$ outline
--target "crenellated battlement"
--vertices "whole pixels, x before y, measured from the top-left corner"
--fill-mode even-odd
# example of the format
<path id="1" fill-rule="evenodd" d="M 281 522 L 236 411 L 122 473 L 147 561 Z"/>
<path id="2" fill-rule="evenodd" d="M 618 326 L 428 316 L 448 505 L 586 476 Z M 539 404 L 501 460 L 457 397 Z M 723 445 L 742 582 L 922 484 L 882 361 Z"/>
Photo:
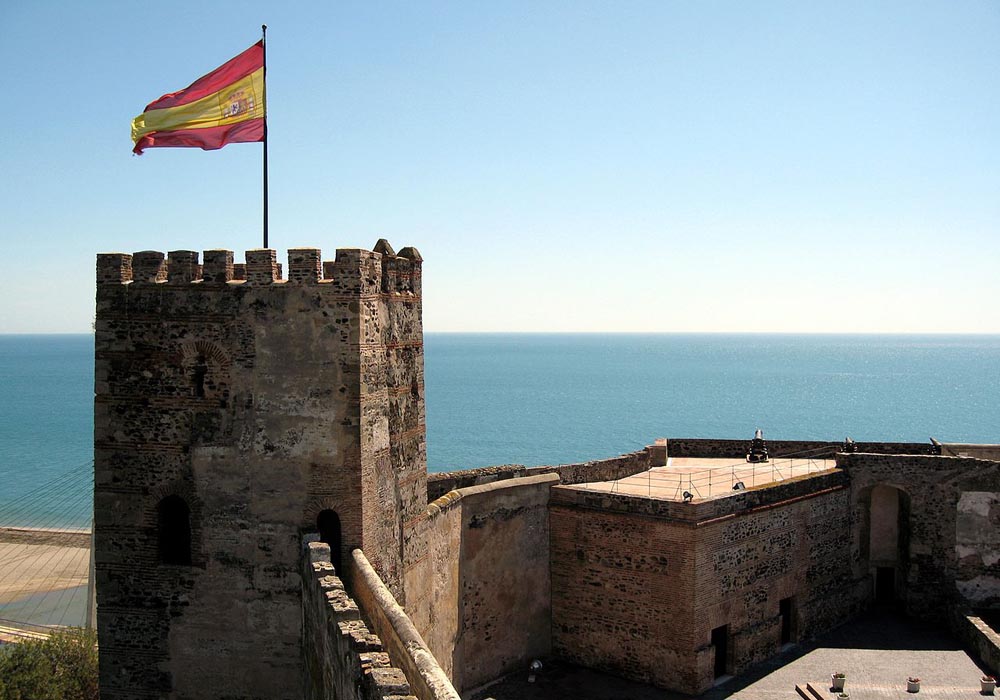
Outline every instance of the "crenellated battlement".
<path id="1" fill-rule="evenodd" d="M 205 250 L 200 263 L 198 251 L 178 250 L 165 253 L 158 251 L 141 251 L 134 253 L 100 253 L 97 257 L 97 286 L 133 284 L 146 285 L 165 284 L 175 286 L 198 284 L 206 286 L 247 285 L 259 286 L 272 285 L 342 284 L 350 288 L 367 288 L 376 293 L 420 295 L 422 257 L 415 247 L 405 247 L 397 254 L 386 239 L 380 239 L 371 251 L 360 249 L 337 249 L 335 259 L 324 261 L 320 248 L 290 248 L 287 253 L 287 280 L 275 249 L 263 248 L 246 250 L 243 262 L 235 262 L 234 251 L 222 249 Z"/>

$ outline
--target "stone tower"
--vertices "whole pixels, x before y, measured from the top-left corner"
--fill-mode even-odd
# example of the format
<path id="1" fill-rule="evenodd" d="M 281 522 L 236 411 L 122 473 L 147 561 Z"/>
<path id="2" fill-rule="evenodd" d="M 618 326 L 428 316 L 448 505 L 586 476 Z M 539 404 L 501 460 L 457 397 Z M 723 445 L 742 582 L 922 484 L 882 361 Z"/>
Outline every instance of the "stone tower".
<path id="1" fill-rule="evenodd" d="M 360 546 L 402 602 L 402 528 L 426 506 L 426 478 L 420 254 L 412 247 L 396 253 L 381 240 L 373 250 L 339 249 L 333 262 L 322 262 L 318 248 L 290 249 L 287 281 L 272 249 L 248 250 L 245 265 L 234 264 L 232 251 L 193 251 L 118 253 L 98 255 L 95 360 L 95 547 L 102 698 L 300 698 L 302 680 L 299 560 L 302 533 L 320 531 L 338 557 Z"/>

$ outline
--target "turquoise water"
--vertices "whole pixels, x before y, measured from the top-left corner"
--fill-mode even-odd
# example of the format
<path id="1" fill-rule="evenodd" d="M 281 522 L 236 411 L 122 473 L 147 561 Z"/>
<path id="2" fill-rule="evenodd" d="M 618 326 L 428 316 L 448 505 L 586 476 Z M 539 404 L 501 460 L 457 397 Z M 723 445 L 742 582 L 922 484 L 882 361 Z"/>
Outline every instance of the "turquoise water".
<path id="1" fill-rule="evenodd" d="M 1000 336 L 742 335 L 711 334 L 601 335 L 429 335 L 425 338 L 428 459 L 434 469 L 509 462 L 531 465 L 595 459 L 637 449 L 659 437 L 712 437 L 749 438 L 759 426 L 770 439 L 795 439 L 925 441 L 931 436 L 950 442 L 1000 442 Z"/>
<path id="2" fill-rule="evenodd" d="M 50 528 L 89 527 L 90 514 L 87 495 L 92 489 L 92 471 L 85 466 L 93 460 L 93 335 L 0 335 L 0 523 Z M 42 484 L 46 486 L 43 494 L 35 493 Z"/>
<path id="3" fill-rule="evenodd" d="M 930 435 L 944 441 L 1000 442 L 1000 336 L 585 335 L 503 334 L 426 334 L 425 359 L 429 468 L 436 471 L 502 463 L 544 464 L 601 458 L 636 449 L 661 436 L 748 438 L 760 426 L 768 438 L 926 441 Z M 85 466 L 92 458 L 93 339 L 90 335 L 64 336 L 0 336 L 0 519 L 63 527 L 86 524 L 86 498 L 91 483 Z M 30 496 L 40 485 L 51 482 L 48 500 Z"/>

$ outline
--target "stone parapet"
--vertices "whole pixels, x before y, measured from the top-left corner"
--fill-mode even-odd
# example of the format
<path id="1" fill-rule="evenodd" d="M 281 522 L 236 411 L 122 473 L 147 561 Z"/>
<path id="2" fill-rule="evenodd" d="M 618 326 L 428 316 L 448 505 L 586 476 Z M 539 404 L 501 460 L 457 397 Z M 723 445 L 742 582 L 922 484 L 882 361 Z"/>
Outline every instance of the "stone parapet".
<path id="1" fill-rule="evenodd" d="M 408 616 L 384 583 L 361 550 L 357 549 L 352 552 L 349 564 L 355 594 L 365 614 L 378 634 L 385 642 L 390 659 L 401 668 L 419 700 L 462 700 Z"/>
<path id="2" fill-rule="evenodd" d="M 717 439 L 705 438 L 667 438 L 667 457 L 735 458 L 740 459 L 745 458 L 750 440 Z M 776 440 L 766 439 L 770 458 L 806 457 L 817 458 L 831 458 L 837 453 L 843 451 L 845 441 Z M 888 454 L 930 455 L 939 453 L 939 448 L 931 443 L 887 442 L 855 442 L 854 447 L 857 452 Z"/>
<path id="3" fill-rule="evenodd" d="M 303 665 L 306 671 L 304 686 L 306 700 L 416 700 L 402 670 L 393 665 L 378 635 L 374 634 L 360 618 L 357 605 L 346 591 L 330 560 L 330 546 L 320 542 L 306 542 L 303 551 L 302 563 L 303 633 Z"/>
<path id="4" fill-rule="evenodd" d="M 982 661 L 991 674 L 995 676 L 1000 676 L 1000 633 L 993 629 L 990 624 L 963 605 L 957 605 L 953 607 L 950 621 L 952 630 L 967 649 L 975 653 Z"/>
<path id="5" fill-rule="evenodd" d="M 666 457 L 663 446 L 653 445 L 634 452 L 602 460 L 592 460 L 587 462 L 529 467 L 522 465 L 503 465 L 437 473 L 428 475 L 428 501 L 433 501 L 452 490 L 505 480 L 552 473 L 559 475 L 561 484 L 570 484 L 615 480 L 643 472 L 653 467 L 666 465 Z"/>
<path id="6" fill-rule="evenodd" d="M 555 487 L 552 492 L 552 504 L 604 511 L 612 511 L 674 521 L 697 526 L 705 522 L 775 507 L 793 501 L 811 498 L 829 491 L 846 489 L 848 481 L 845 472 L 832 469 L 734 492 L 723 497 L 700 499 L 689 502 L 651 498 L 646 496 L 591 490 L 579 485 L 563 485 Z"/>

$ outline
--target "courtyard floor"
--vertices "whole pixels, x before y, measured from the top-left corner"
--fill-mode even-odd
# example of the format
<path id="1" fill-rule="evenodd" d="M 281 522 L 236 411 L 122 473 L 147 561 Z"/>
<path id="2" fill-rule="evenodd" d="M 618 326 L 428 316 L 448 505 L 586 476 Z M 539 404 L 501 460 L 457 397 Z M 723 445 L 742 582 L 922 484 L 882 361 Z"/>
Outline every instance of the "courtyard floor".
<path id="1" fill-rule="evenodd" d="M 701 700 L 769 700 L 799 698 L 794 686 L 809 683 L 825 698 L 835 700 L 837 694 L 830 690 L 830 675 L 840 670 L 848 675 L 846 687 L 852 700 L 908 699 L 913 700 L 951 700 L 981 698 L 979 680 L 983 671 L 947 632 L 919 624 L 889 612 L 871 611 L 812 642 L 792 647 L 743 676 L 729 680 L 701 696 Z M 532 684 L 527 683 L 527 671 L 509 675 L 500 681 L 466 696 L 471 700 L 689 700 L 691 696 L 656 689 L 646 685 L 628 682 L 610 675 L 552 661 Z M 906 680 L 909 675 L 922 679 L 919 694 L 906 693 Z"/>

